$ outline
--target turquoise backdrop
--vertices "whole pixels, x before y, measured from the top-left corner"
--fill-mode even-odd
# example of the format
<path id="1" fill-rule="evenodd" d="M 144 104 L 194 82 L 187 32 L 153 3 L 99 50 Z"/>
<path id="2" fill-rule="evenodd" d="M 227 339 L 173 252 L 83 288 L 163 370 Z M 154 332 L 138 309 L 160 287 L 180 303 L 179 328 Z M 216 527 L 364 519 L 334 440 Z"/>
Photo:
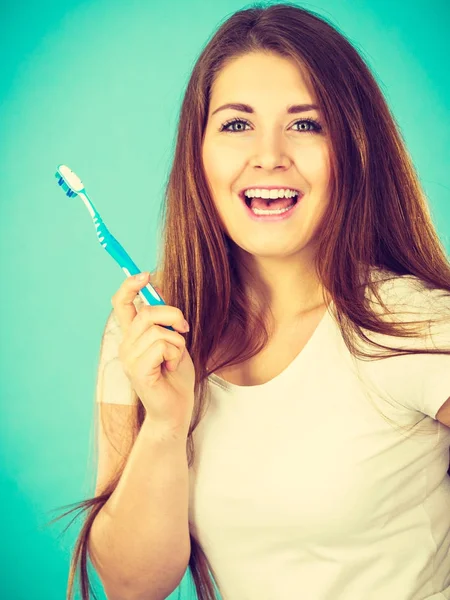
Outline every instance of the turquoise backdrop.
<path id="1" fill-rule="evenodd" d="M 158 217 L 174 144 L 177 117 L 187 78 L 201 49 L 221 20 L 247 5 L 231 0 L 126 0 L 25 0 L 0 3 L 0 227 L 1 294 L 0 365 L 0 497 L 1 501 L 0 596 L 3 600 L 64 600 L 70 552 L 80 525 L 76 522 L 61 539 L 59 535 L 67 521 L 45 528 L 57 507 L 91 497 L 94 483 L 93 440 L 94 388 L 100 340 L 113 295 L 123 280 L 123 272 L 99 245 L 89 215 L 79 199 L 68 200 L 55 183 L 55 166 L 65 162 L 81 177 L 104 220 L 143 271 L 154 269 L 158 237 Z M 318 12 L 331 20 L 360 50 L 375 73 L 400 126 L 428 197 L 437 229 L 448 251 L 450 218 L 450 44 L 449 0 L 417 0 L 391 2 L 386 0 L 319 0 L 297 4 Z M 194 598 L 188 573 L 180 586 L 183 600 Z M 100 598 L 104 598 L 97 578 L 93 578 Z"/>

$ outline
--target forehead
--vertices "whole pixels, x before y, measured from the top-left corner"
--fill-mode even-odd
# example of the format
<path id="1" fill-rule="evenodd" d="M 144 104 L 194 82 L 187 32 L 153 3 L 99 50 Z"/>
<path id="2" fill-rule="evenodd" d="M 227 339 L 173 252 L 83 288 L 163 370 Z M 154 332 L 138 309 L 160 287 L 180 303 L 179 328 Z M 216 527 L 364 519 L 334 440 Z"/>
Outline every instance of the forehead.
<path id="1" fill-rule="evenodd" d="M 248 94 L 252 96 L 259 95 L 262 91 L 266 96 L 270 91 L 291 92 L 296 95 L 296 100 L 300 100 L 315 101 L 315 94 L 309 76 L 305 69 L 292 59 L 271 53 L 253 52 L 229 60 L 219 72 L 214 81 L 211 91 L 211 101 L 226 99 L 242 100 L 242 94 Z"/>

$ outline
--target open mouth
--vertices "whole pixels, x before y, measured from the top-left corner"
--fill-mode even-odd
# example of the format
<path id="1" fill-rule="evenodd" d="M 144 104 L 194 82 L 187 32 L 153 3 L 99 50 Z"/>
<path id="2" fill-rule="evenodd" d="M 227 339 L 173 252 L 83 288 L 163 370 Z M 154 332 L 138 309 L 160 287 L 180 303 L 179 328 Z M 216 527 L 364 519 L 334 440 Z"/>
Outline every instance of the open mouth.
<path id="1" fill-rule="evenodd" d="M 283 198 L 279 198 L 275 199 L 267 198 L 268 199 L 259 198 L 259 200 L 261 200 L 265 203 L 268 208 L 276 208 L 278 203 L 283 200 L 286 200 Z M 244 196 L 244 200 L 247 206 L 251 209 L 252 207 L 252 198 L 247 198 L 249 197 Z M 290 198 L 289 199 L 293 206 L 297 203 L 298 199 L 298 195 Z"/>
<path id="2" fill-rule="evenodd" d="M 274 199 L 268 198 L 258 198 L 258 200 L 263 201 L 268 208 L 277 208 L 278 203 L 286 200 L 286 198 L 278 198 Z M 242 199 L 250 210 L 252 207 L 252 202 L 253 198 L 247 197 L 243 191 L 240 195 Z M 291 201 L 291 205 L 297 204 L 299 198 L 299 194 L 298 194 L 288 199 Z"/>

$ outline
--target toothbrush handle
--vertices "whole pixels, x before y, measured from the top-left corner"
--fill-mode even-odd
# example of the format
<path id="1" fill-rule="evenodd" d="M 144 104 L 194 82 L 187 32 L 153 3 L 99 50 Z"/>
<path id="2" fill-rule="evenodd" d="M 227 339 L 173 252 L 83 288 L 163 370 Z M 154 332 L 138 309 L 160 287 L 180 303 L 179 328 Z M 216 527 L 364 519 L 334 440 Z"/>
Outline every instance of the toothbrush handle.
<path id="1" fill-rule="evenodd" d="M 116 261 L 128 277 L 141 273 L 141 271 L 134 262 L 119 242 L 109 232 L 103 231 L 104 241 L 100 242 L 105 249 Z M 159 305 L 165 305 L 165 302 L 149 282 L 146 286 L 139 291 L 139 295 L 145 304 L 154 306 Z M 168 329 L 174 331 L 173 327 L 169 326 L 164 326 Z"/>

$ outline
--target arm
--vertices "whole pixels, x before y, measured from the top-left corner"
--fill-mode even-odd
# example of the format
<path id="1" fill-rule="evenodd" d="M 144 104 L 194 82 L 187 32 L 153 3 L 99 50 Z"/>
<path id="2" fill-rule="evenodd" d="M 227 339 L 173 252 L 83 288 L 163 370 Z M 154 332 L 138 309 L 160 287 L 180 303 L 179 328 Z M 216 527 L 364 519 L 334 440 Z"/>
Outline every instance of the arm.
<path id="1" fill-rule="evenodd" d="M 89 540 L 89 546 L 92 560 L 110 600 L 164 600 L 179 584 L 187 568 L 190 555 L 190 544 L 188 518 L 188 469 L 186 451 L 186 434 L 171 434 L 156 429 L 145 419 L 133 446 L 118 485 L 94 521 Z"/>

